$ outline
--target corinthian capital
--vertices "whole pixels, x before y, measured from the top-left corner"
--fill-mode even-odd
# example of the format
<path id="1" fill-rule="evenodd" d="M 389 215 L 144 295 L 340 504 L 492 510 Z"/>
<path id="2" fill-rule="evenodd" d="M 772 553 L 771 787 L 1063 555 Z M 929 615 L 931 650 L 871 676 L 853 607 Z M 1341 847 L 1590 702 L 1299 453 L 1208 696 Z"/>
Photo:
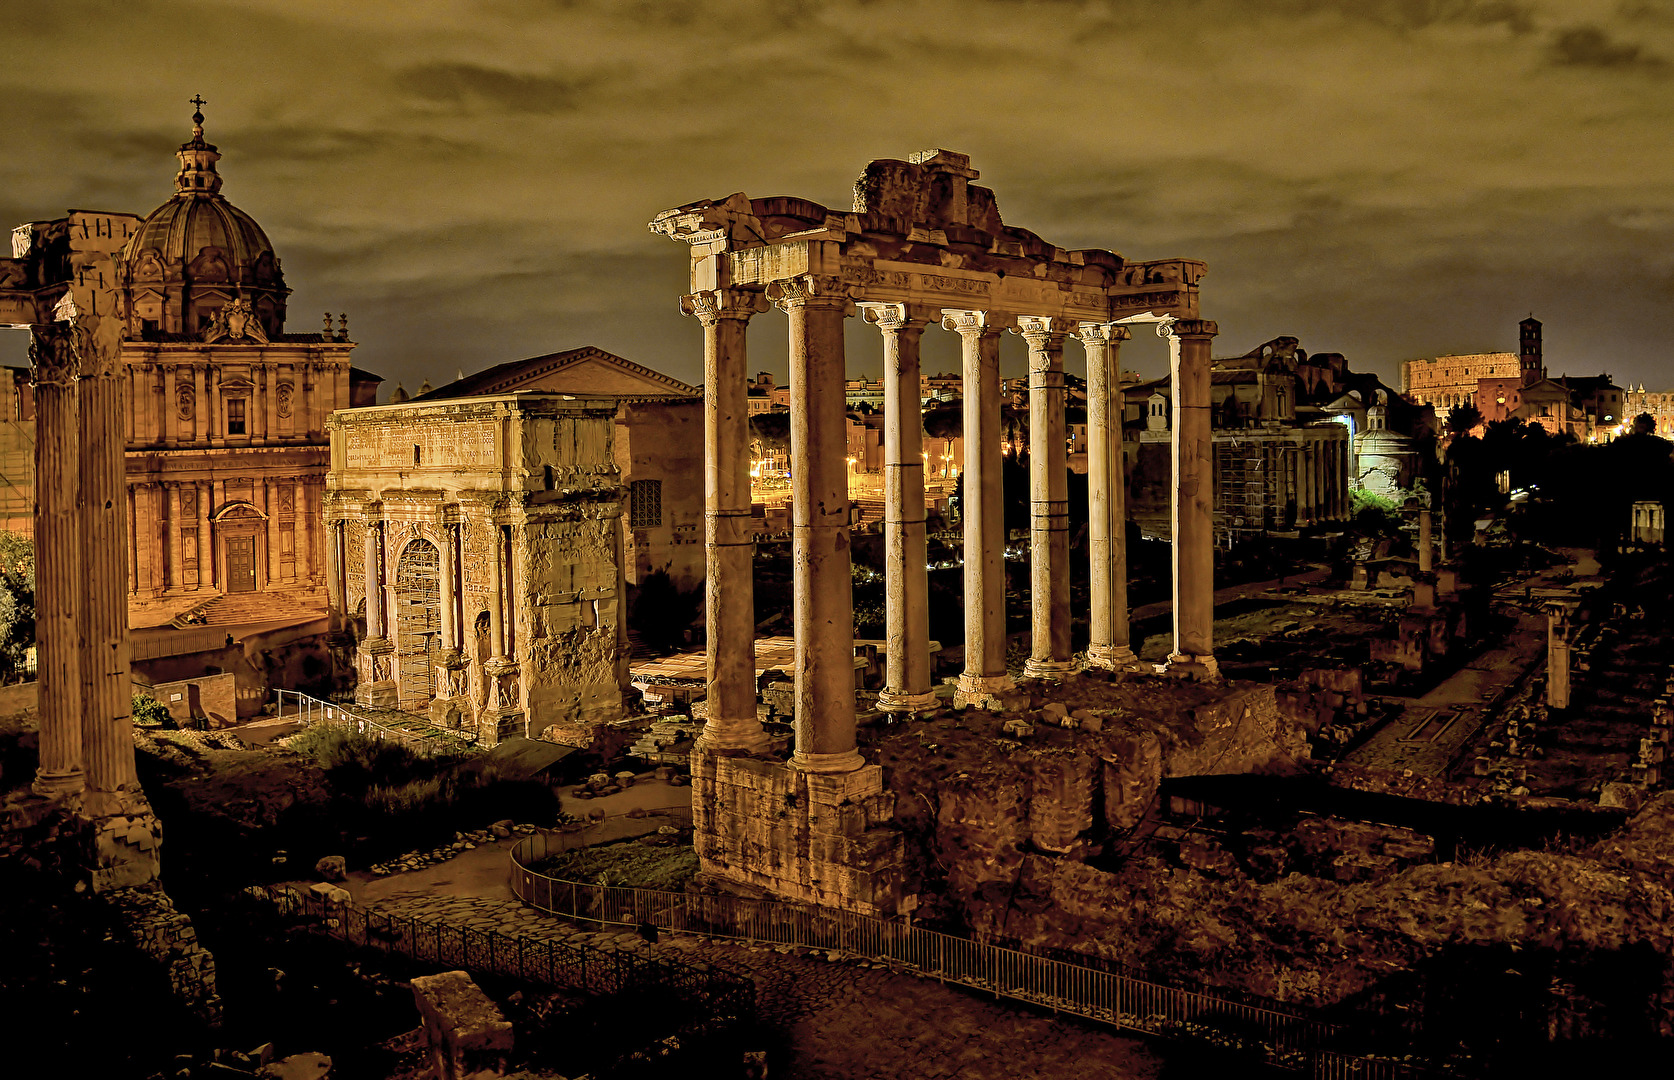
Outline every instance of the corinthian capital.
<path id="1" fill-rule="evenodd" d="M 767 309 L 767 302 L 759 290 L 734 288 L 713 289 L 680 296 L 680 308 L 683 314 L 697 317 L 706 327 L 723 318 L 746 320 L 753 315 Z"/>
<path id="2" fill-rule="evenodd" d="M 795 278 L 767 283 L 766 297 L 784 311 L 811 306 L 846 307 L 850 302 L 848 286 L 837 276 L 808 274 Z"/>
<path id="3" fill-rule="evenodd" d="M 993 336 L 1002 333 L 1011 322 L 1007 317 L 989 311 L 956 309 L 942 309 L 942 325 L 944 329 L 963 335 Z"/>
<path id="4" fill-rule="evenodd" d="M 1024 338 L 1033 349 L 1061 348 L 1064 337 L 1071 331 L 1072 325 L 1068 320 L 1056 317 L 1036 316 L 1019 316 L 1013 331 Z"/>
<path id="5" fill-rule="evenodd" d="M 1107 346 L 1130 339 L 1131 333 L 1128 327 L 1114 322 L 1082 322 L 1077 325 L 1076 336 L 1087 346 Z"/>
<path id="6" fill-rule="evenodd" d="M 1212 337 L 1218 335 L 1218 326 L 1215 321 L 1195 318 L 1173 319 L 1169 324 L 1159 324 L 1159 335 L 1179 337 Z"/>
<path id="7" fill-rule="evenodd" d="M 34 384 L 39 385 L 71 386 L 82 373 L 86 348 L 86 335 L 76 322 L 32 324 L 28 353 Z"/>
<path id="8" fill-rule="evenodd" d="M 906 303 L 862 302 L 855 304 L 865 320 L 876 325 L 882 330 L 888 332 L 897 332 L 910 327 L 920 329 L 931 322 L 939 320 L 941 316 L 939 310 L 929 309 Z"/>

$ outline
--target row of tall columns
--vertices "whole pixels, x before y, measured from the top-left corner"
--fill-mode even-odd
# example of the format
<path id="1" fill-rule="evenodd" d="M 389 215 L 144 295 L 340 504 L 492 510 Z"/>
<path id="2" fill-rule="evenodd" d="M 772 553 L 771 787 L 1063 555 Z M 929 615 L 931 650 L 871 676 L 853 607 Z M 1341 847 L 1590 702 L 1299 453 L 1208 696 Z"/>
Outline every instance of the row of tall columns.
<path id="1" fill-rule="evenodd" d="M 85 804 L 93 816 L 114 812 L 113 797 L 138 790 L 130 734 L 129 649 L 126 598 L 129 544 L 124 489 L 123 417 L 114 316 L 93 311 L 94 305 L 113 302 L 109 295 L 72 293 L 62 299 L 55 314 L 63 321 L 33 326 L 30 347 L 37 407 L 36 489 L 37 586 L 36 609 L 41 711 L 40 762 L 32 788 L 41 795 L 57 796 L 88 792 Z"/>
<path id="2" fill-rule="evenodd" d="M 1080 325 L 1079 336 L 1086 352 L 1087 380 L 1090 591 L 1089 665 L 1115 670 L 1135 664 L 1137 659 L 1130 646 L 1127 594 L 1126 516 L 1125 504 L 1126 480 L 1121 437 L 1120 343 L 1131 336 L 1127 327 L 1109 323 Z"/>
<path id="3" fill-rule="evenodd" d="M 851 306 L 838 281 L 812 276 L 769 284 L 766 295 L 789 316 L 794 593 L 796 767 L 842 773 L 862 764 L 855 744 L 848 489 L 845 465 L 843 320 Z M 704 329 L 708 718 L 700 743 L 705 749 L 751 753 L 766 744 L 756 710 L 745 342 L 747 319 L 764 308 L 755 290 L 728 288 L 693 293 L 681 299 L 682 310 L 698 318 Z M 885 537 L 888 614 L 887 676 L 880 707 L 909 713 L 935 707 L 929 667 L 919 363 L 919 336 L 933 315 L 901 304 L 863 303 L 860 310 L 883 334 L 885 395 Z M 1003 506 L 1001 483 L 999 337 L 1008 320 L 983 311 L 943 310 L 941 325 L 961 336 L 964 374 L 965 665 L 955 700 L 975 701 L 1007 688 Z M 1212 678 L 1213 565 L 1208 372 L 1212 321 L 1167 319 L 1159 331 L 1171 340 L 1177 408 L 1175 515 L 1175 670 Z M 1071 327 L 1053 319 L 1024 317 L 1016 327 L 1030 345 L 1035 643 L 1029 673 L 1054 676 L 1071 670 L 1062 347 Z M 1089 662 L 1117 669 L 1135 663 L 1128 632 L 1124 498 L 1117 347 L 1129 331 L 1113 322 L 1076 327 L 1088 355 L 1093 628 Z"/>
<path id="4" fill-rule="evenodd" d="M 1346 440 L 1315 439 L 1306 441 L 1295 450 L 1293 472 L 1297 524 L 1304 525 L 1345 518 L 1347 514 L 1346 485 L 1348 470 L 1348 448 Z"/>

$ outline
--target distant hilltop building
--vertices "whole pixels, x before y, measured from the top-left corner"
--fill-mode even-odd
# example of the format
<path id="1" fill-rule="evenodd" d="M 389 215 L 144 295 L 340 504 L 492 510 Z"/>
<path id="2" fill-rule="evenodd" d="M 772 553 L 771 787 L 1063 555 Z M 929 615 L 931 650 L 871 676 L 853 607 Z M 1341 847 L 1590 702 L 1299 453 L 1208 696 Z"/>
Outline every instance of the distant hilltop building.
<path id="1" fill-rule="evenodd" d="M 1539 424 L 1554 434 L 1570 434 L 1587 441 L 1619 435 L 1631 422 L 1627 391 L 1615 385 L 1610 375 L 1549 377 L 1542 353 L 1542 324 L 1531 316 L 1519 323 L 1520 352 L 1444 356 L 1406 361 L 1402 367 L 1403 393 L 1413 402 L 1435 406 L 1439 423 L 1453 407 L 1469 406 L 1478 409 L 1484 424 L 1515 418 Z"/>
<path id="2" fill-rule="evenodd" d="M 1402 394 L 1416 403 L 1435 405 L 1439 416 L 1454 406 L 1473 405 L 1481 408 L 1479 395 L 1485 380 L 1498 385 L 1508 382 L 1515 387 L 1531 386 L 1545 378 L 1542 350 L 1542 324 L 1531 316 L 1520 323 L 1520 347 L 1518 353 L 1503 352 L 1444 356 L 1405 361 L 1402 366 Z"/>

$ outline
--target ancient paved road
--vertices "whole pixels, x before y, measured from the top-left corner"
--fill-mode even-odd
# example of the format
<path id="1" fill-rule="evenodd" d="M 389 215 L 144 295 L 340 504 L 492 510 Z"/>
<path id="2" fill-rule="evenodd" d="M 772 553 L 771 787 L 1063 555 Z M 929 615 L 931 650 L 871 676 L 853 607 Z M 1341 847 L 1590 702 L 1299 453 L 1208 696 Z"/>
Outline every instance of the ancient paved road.
<path id="1" fill-rule="evenodd" d="M 606 942 L 688 961 L 702 961 L 754 980 L 762 1018 L 780 1042 L 770 1048 L 772 1077 L 791 1080 L 1085 1080 L 1158 1078 L 1165 1075 L 1161 1048 L 1107 1030 L 1004 1005 L 937 982 L 848 961 L 831 962 L 818 954 L 806 955 L 665 935 L 660 945 L 646 945 L 633 932 L 592 934 L 508 900 L 437 895 L 416 890 L 389 894 L 376 904 L 382 910 L 542 939 Z"/>

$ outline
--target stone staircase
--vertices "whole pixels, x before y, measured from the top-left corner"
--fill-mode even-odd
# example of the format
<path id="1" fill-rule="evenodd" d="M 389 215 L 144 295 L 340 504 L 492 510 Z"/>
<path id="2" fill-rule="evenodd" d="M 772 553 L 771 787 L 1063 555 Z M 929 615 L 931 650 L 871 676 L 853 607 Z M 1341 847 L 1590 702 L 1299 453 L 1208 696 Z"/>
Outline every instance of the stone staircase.
<path id="1" fill-rule="evenodd" d="M 326 613 L 326 603 L 322 591 L 316 589 L 224 594 L 201 609 L 206 625 L 232 625 L 271 622 L 291 622 L 320 617 Z"/>

